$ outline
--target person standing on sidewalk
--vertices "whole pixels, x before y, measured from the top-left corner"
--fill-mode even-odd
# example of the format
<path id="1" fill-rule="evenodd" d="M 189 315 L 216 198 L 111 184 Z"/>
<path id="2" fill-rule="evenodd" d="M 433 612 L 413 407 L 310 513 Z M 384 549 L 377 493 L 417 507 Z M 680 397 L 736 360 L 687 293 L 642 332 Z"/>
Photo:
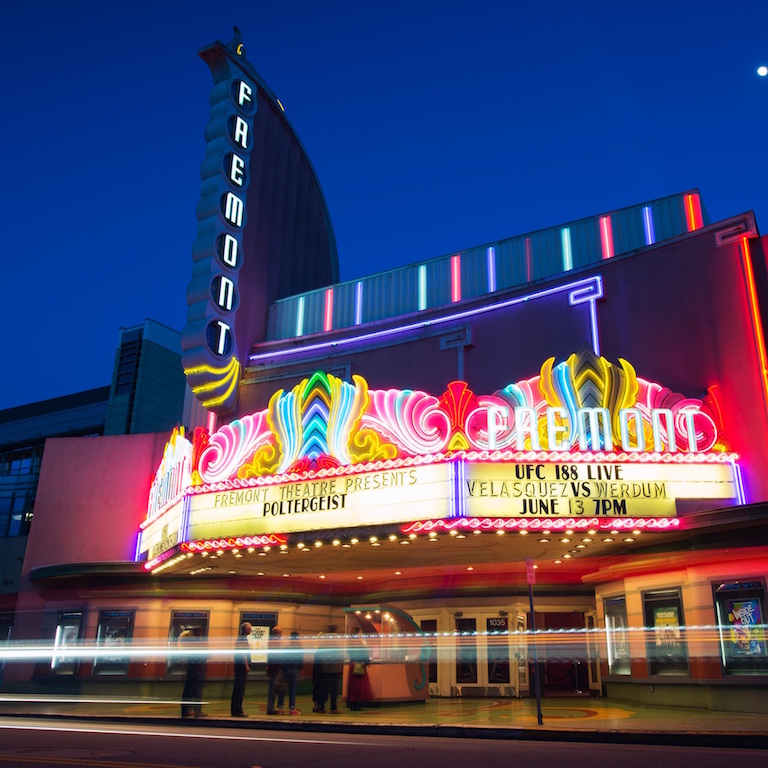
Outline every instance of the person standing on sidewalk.
<path id="1" fill-rule="evenodd" d="M 283 654 L 282 631 L 278 626 L 271 629 L 268 647 L 267 674 L 268 678 L 267 705 L 267 715 L 278 715 L 278 709 L 275 705 L 275 697 L 278 696 L 281 704 L 284 697 L 285 687 L 283 679 Z"/>
<path id="2" fill-rule="evenodd" d="M 324 713 L 326 701 L 330 700 L 330 713 L 334 714 L 338 712 L 337 700 L 340 691 L 344 665 L 344 650 L 341 644 L 341 639 L 336 633 L 336 625 L 329 625 L 327 633 L 322 638 L 321 645 L 316 654 L 315 661 L 317 672 L 318 685 L 316 707 L 315 711 Z"/>
<path id="3" fill-rule="evenodd" d="M 231 702 L 231 717 L 247 717 L 243 710 L 243 704 L 248 674 L 250 670 L 250 649 L 248 638 L 252 631 L 252 624 L 245 622 L 241 624 L 239 635 L 235 643 L 234 664 L 234 681 Z"/>
<path id="4" fill-rule="evenodd" d="M 348 654 L 349 659 L 347 705 L 352 711 L 361 711 L 363 702 L 367 701 L 371 698 L 369 681 L 367 675 L 367 668 L 370 663 L 370 659 L 365 641 L 361 635 L 359 627 L 354 627 L 348 643 Z"/>
<path id="5" fill-rule="evenodd" d="M 179 639 L 180 646 L 187 649 L 185 683 L 182 693 L 181 716 L 199 718 L 206 717 L 202 710 L 202 694 L 207 668 L 207 661 L 200 648 L 202 633 L 199 627 L 195 626 L 181 632 Z"/>
<path id="6" fill-rule="evenodd" d="M 299 639 L 299 633 L 292 630 L 289 642 L 285 650 L 283 665 L 283 677 L 288 690 L 289 702 L 289 715 L 297 715 L 302 713 L 296 707 L 296 694 L 298 678 L 304 663 L 303 654 Z"/>

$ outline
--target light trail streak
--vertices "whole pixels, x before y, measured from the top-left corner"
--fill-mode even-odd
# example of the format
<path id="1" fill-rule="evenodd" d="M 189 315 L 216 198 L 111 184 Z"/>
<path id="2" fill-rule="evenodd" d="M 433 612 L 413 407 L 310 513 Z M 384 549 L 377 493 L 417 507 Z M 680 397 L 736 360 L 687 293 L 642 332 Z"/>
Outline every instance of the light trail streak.
<path id="1" fill-rule="evenodd" d="M 80 733 L 95 733 L 105 735 L 124 735 L 147 736 L 188 739 L 192 738 L 210 740 L 313 744 L 322 745 L 367 746 L 367 742 L 347 740 L 330 740 L 314 738 L 302 738 L 300 734 L 294 733 L 289 737 L 274 737 L 245 734 L 241 732 L 236 734 L 216 732 L 197 733 L 186 728 L 182 728 L 178 730 L 166 729 L 156 729 L 150 725 L 146 730 L 142 729 L 105 727 L 94 724 L 80 726 L 62 725 L 26 724 L 22 722 L 7 723 L 0 721 L 0 729 L 7 730 L 16 730 Z"/>
<path id="2" fill-rule="evenodd" d="M 451 659 L 457 648 L 476 647 L 479 658 L 495 649 L 512 646 L 529 650 L 535 647 L 549 658 L 577 658 L 576 650 L 587 645 L 592 647 L 606 643 L 606 628 L 580 629 L 567 630 L 442 632 L 412 632 L 388 635 L 363 636 L 373 653 L 373 662 L 382 664 L 404 660 L 422 662 L 433 655 Z M 20 641 L 0 643 L 0 663 L 47 661 L 90 661 L 102 659 L 177 661 L 183 662 L 191 657 L 203 657 L 209 661 L 226 663 L 233 658 L 233 639 L 221 640 L 213 639 L 191 648 L 159 643 L 150 644 L 135 642 L 118 647 L 98 645 L 85 641 L 64 646 L 44 643 L 24 643 Z M 733 627 L 729 625 L 683 626 L 678 627 L 689 646 L 689 654 L 708 656 Z M 312 636 L 298 639 L 292 648 L 264 649 L 259 652 L 267 656 L 273 652 L 281 656 L 296 653 L 309 660 L 319 651 L 334 650 L 346 656 L 347 638 L 341 635 L 327 638 Z M 621 636 L 629 642 L 643 643 L 651 647 L 655 642 L 657 629 L 653 627 L 631 627 L 621 631 Z M 768 624 L 749 625 L 755 631 L 768 632 Z M 616 630 L 611 630 L 612 635 L 617 636 Z"/>

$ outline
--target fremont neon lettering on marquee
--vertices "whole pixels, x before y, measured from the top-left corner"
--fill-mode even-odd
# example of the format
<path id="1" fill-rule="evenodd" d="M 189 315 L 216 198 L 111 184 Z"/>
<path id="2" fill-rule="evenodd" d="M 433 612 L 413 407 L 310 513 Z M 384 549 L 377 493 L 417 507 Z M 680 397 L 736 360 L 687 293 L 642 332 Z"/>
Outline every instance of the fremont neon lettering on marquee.
<path id="1" fill-rule="evenodd" d="M 606 408 L 577 408 L 573 414 L 561 407 L 546 407 L 545 412 L 547 447 L 550 451 L 570 451 L 575 436 L 580 451 L 613 451 L 613 442 L 610 411 Z M 524 450 L 528 440 L 532 450 L 540 451 L 539 415 L 534 408 L 526 407 L 511 408 L 492 404 L 487 409 L 488 450 L 496 450 L 512 443 L 513 438 L 500 439 L 502 435 L 514 433 L 514 443 L 518 450 Z M 675 452 L 677 448 L 676 430 L 678 426 L 673 411 L 667 408 L 652 408 L 649 414 L 654 452 Z M 637 408 L 623 408 L 618 411 L 621 448 L 625 451 L 643 451 L 647 449 L 644 426 L 645 422 L 643 413 Z M 683 424 L 686 447 L 691 452 L 697 452 L 701 437 L 696 421 L 703 414 L 690 410 L 680 412 L 677 420 Z M 510 414 L 513 420 L 510 425 Z"/>

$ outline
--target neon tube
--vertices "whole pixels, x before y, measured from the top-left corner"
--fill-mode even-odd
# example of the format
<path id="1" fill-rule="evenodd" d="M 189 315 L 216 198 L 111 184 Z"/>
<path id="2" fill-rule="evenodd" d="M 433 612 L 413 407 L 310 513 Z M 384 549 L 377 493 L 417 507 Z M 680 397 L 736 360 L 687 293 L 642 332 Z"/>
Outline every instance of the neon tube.
<path id="1" fill-rule="evenodd" d="M 650 206 L 643 206 L 643 220 L 646 245 L 651 245 L 656 243 L 653 219 L 653 214 Z"/>
<path id="2" fill-rule="evenodd" d="M 301 296 L 298 302 L 296 318 L 296 336 L 299 337 L 303 336 L 304 330 L 303 331 L 304 321 L 304 315 L 305 297 Z"/>
<path id="3" fill-rule="evenodd" d="M 571 243 L 571 235 L 570 230 L 567 226 L 561 229 L 561 239 L 562 249 L 563 267 L 564 271 L 569 271 L 573 269 L 573 263 Z"/>
<path id="4" fill-rule="evenodd" d="M 418 299 L 418 308 L 420 311 L 426 309 L 427 305 L 427 274 L 426 265 L 420 265 L 418 272 L 418 290 L 419 294 Z"/>
<path id="5" fill-rule="evenodd" d="M 452 303 L 460 302 L 461 298 L 461 258 L 458 254 L 451 257 L 451 299 Z"/>
<path id="6" fill-rule="evenodd" d="M 328 288 L 325 293 L 324 320 L 324 331 L 327 332 L 332 330 L 333 322 L 333 288 Z"/>
<path id="7" fill-rule="evenodd" d="M 362 281 L 358 281 L 356 285 L 355 306 L 355 325 L 360 325 L 362 322 L 362 309 L 363 287 Z"/>
<path id="8" fill-rule="evenodd" d="M 496 271 L 495 252 L 495 248 L 491 246 L 487 250 L 487 264 L 488 286 L 488 292 L 492 293 L 496 291 Z"/>
<path id="9" fill-rule="evenodd" d="M 684 200 L 688 230 L 693 231 L 703 227 L 703 221 L 700 198 L 697 193 L 694 193 L 685 195 Z"/>
<path id="10" fill-rule="evenodd" d="M 683 527 L 680 518 L 655 517 L 651 518 L 545 518 L 511 518 L 460 517 L 454 518 L 420 521 L 407 524 L 401 527 L 401 533 L 427 534 L 435 532 L 457 530 L 495 531 L 500 530 L 548 530 L 552 531 L 573 530 L 591 530 L 600 531 L 623 530 L 644 530 L 650 532 L 669 530 L 677 530 Z"/>
<path id="11" fill-rule="evenodd" d="M 765 340 L 758 302 L 755 281 L 751 261 L 751 254 L 747 237 L 742 238 L 742 254 L 747 284 L 748 301 L 752 320 L 762 378 L 764 400 L 768 406 L 768 356 L 766 352 Z"/>
<path id="12" fill-rule="evenodd" d="M 610 215 L 601 217 L 599 219 L 601 239 L 603 259 L 611 259 L 614 255 L 614 247 L 612 231 L 612 225 Z"/>

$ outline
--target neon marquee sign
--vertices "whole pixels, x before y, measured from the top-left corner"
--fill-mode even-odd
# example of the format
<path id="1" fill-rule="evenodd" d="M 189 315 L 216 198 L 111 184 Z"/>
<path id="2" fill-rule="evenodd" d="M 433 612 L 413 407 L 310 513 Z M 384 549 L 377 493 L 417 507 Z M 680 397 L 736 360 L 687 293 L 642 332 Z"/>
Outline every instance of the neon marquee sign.
<path id="1" fill-rule="evenodd" d="M 723 443 L 718 404 L 712 396 L 690 399 L 638 376 L 627 360 L 615 364 L 587 350 L 561 361 L 547 359 L 536 376 L 511 383 L 490 395 L 476 395 L 465 382 L 453 381 L 440 396 L 414 390 L 372 390 L 360 375 L 349 381 L 319 371 L 290 389 L 274 392 L 266 409 L 233 421 L 211 434 L 199 427 L 190 443 L 181 432 L 173 434 L 152 487 L 137 557 L 148 556 L 147 568 L 168 560 L 174 553 L 263 546 L 273 536 L 374 525 L 396 525 L 404 531 L 420 533 L 451 526 L 468 530 L 523 529 L 541 526 L 630 525 L 662 530 L 673 528 L 679 499 L 744 501 L 736 457 Z"/>
<path id="2" fill-rule="evenodd" d="M 254 482 L 277 482 L 279 478 L 339 474 L 461 458 L 471 460 L 517 462 L 680 462 L 728 463 L 736 459 L 722 445 L 719 409 L 711 395 L 704 399 L 689 398 L 639 377 L 625 359 L 615 365 L 587 350 L 558 363 L 552 358 L 546 361 L 537 376 L 510 384 L 490 395 L 476 395 L 465 382 L 452 382 L 440 397 L 416 390 L 372 390 L 360 375 L 350 382 L 319 372 L 288 391 L 276 391 L 265 410 L 234 421 L 203 440 L 194 460 L 193 483 L 202 489 L 224 483 L 229 487 L 244 487 Z"/>
<path id="3" fill-rule="evenodd" d="M 148 522 L 158 517 L 171 506 L 181 500 L 191 481 L 192 460 L 193 446 L 185 436 L 184 427 L 175 428 L 165 447 L 162 461 L 154 477 L 151 485 L 147 517 Z"/>

